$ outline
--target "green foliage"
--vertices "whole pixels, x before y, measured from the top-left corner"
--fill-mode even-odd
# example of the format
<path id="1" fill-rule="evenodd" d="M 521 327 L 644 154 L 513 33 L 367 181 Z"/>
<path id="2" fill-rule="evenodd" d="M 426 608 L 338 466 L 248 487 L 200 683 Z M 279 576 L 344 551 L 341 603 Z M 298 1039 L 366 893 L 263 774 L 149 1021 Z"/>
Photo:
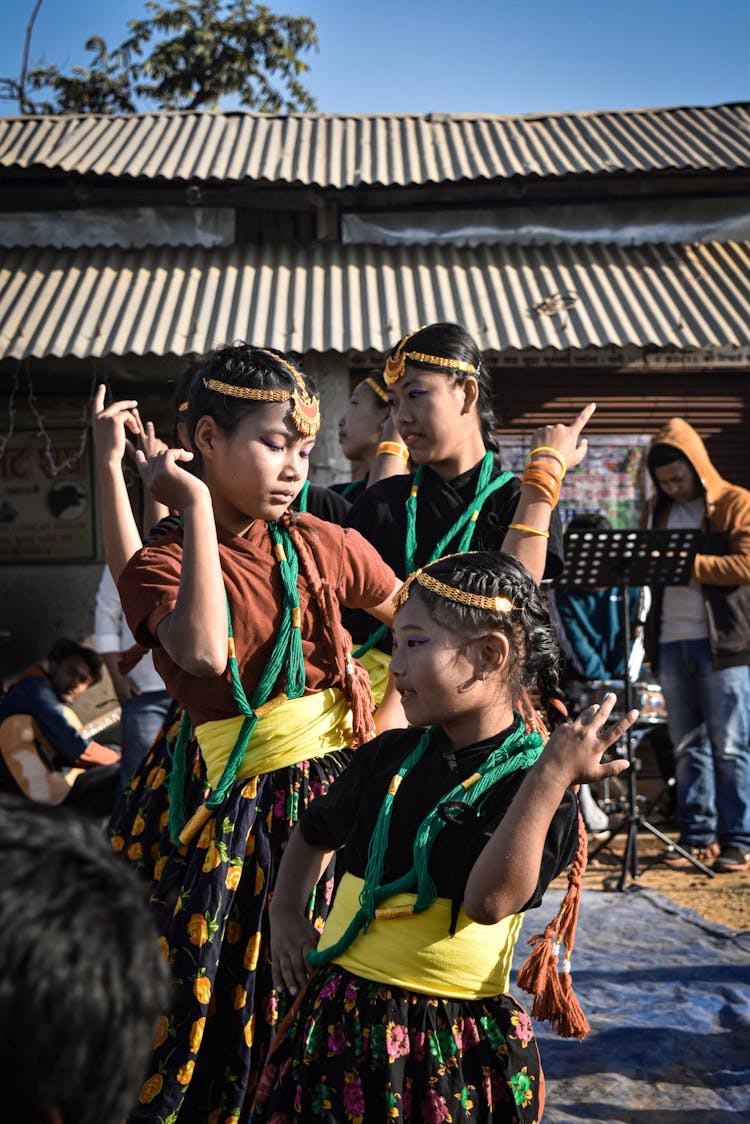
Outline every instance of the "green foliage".
<path id="1" fill-rule="evenodd" d="M 27 73 L 27 88 L 48 93 L 44 100 L 33 101 L 26 95 L 24 112 L 53 113 L 123 113 L 146 107 L 168 110 L 216 109 L 223 96 L 235 94 L 243 106 L 263 112 L 310 111 L 317 106 L 300 78 L 309 68 L 299 55 L 317 46 L 317 28 L 310 18 L 275 15 L 267 6 L 247 0 L 171 0 L 164 4 L 149 0 L 146 18 L 129 21 L 130 35 L 112 52 L 98 35 L 90 38 L 84 46 L 92 56 L 89 67 L 74 66 L 70 75 L 63 74 L 55 64 L 45 63 Z"/>

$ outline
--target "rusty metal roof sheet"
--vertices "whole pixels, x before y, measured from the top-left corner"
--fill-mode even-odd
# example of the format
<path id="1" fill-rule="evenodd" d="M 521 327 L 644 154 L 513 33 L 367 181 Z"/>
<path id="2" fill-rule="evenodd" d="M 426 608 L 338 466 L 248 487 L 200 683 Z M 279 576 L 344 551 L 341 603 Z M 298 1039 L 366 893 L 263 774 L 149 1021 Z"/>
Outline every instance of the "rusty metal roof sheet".
<path id="1" fill-rule="evenodd" d="M 750 102 L 713 106 L 519 116 L 419 115 L 266 115 L 243 112 L 160 112 L 118 116 L 33 116 L 0 118 L 0 167 L 149 180 L 256 182 L 310 185 L 339 188 L 367 185 L 412 185 L 517 177 L 679 171 L 720 171 L 750 168 Z"/>
<path id="2" fill-rule="evenodd" d="M 178 355 L 201 351 L 235 339 L 248 339 L 285 350 L 347 353 L 384 352 L 403 334 L 426 322 L 444 320 L 462 322 L 486 351 L 553 348 L 560 350 L 632 345 L 661 348 L 741 347 L 750 344 L 750 242 L 683 245 L 654 244 L 632 247 L 613 245 L 502 246 L 471 248 L 320 245 L 312 248 L 165 248 L 127 251 L 101 247 L 77 250 L 19 249 L 6 252 L 0 264 L 0 357 L 102 357 L 108 355 Z"/>

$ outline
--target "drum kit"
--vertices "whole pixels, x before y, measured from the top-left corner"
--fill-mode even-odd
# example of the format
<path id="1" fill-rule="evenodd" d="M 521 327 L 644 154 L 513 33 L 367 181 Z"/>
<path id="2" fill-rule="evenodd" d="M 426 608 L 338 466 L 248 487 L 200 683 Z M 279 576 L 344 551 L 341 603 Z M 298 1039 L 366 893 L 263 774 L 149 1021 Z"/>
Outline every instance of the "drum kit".
<path id="1" fill-rule="evenodd" d="M 635 726 L 635 730 L 643 730 L 655 726 L 667 726 L 667 711 L 663 692 L 660 684 L 652 681 L 638 680 L 631 685 L 633 706 L 639 710 L 639 716 Z M 612 719 L 623 716 L 625 709 L 624 693 L 625 688 L 624 679 L 577 681 L 571 693 L 575 714 L 594 704 L 601 704 L 608 693 L 615 693 L 617 700 L 612 715 Z"/>
<path id="2" fill-rule="evenodd" d="M 632 704 L 640 713 L 631 731 L 631 737 L 635 750 L 639 749 L 644 738 L 655 751 L 662 774 L 663 747 L 670 747 L 667 723 L 667 709 L 661 685 L 652 679 L 636 680 L 631 685 Z M 588 707 L 601 704 L 607 694 L 614 693 L 617 700 L 610 719 L 614 721 L 625 715 L 625 680 L 616 678 L 607 680 L 571 681 L 567 686 L 567 699 L 571 715 L 575 716 Z M 627 801 L 624 784 L 616 779 L 603 782 L 593 795 L 601 809 L 610 816 L 624 811 Z M 654 807 L 662 801 L 673 784 L 670 770 L 663 775 L 664 786 L 656 801 L 650 802 Z M 624 744 L 618 743 L 614 748 L 613 754 L 627 756 Z M 640 768 L 642 761 L 638 760 L 635 767 Z"/>

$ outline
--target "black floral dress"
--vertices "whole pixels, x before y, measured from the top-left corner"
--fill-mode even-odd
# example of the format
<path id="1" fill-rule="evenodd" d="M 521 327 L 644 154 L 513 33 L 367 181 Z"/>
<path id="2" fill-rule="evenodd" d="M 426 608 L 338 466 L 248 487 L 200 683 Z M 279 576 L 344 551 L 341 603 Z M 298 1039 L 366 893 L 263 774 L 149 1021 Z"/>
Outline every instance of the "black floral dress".
<path id="1" fill-rule="evenodd" d="M 297 1119 L 322 1124 L 366 1124 L 380 1122 L 503 1122 L 507 1124 L 533 1124 L 542 1118 L 544 1081 L 531 1020 L 511 995 L 461 1000 L 429 995 L 356 975 L 334 962 L 313 974 L 296 1015 L 281 1040 L 276 1042 L 257 1094 L 252 1116 L 253 1124 L 286 1124 Z M 346 869 L 362 878 L 372 829 L 389 781 L 422 732 L 412 729 L 384 734 L 359 751 L 344 777 L 305 813 L 300 828 L 311 845 L 333 846 L 345 841 Z M 386 860 L 387 879 L 399 878 L 410 857 L 416 826 L 444 792 L 472 773 L 503 734 L 454 754 L 443 736 L 402 783 L 394 808 Z M 447 825 L 433 848 L 429 867 L 440 895 L 460 904 L 469 869 L 508 807 L 525 773 L 519 770 L 491 787 L 476 819 Z M 525 908 L 539 904 L 549 881 L 574 858 L 577 842 L 577 804 L 568 790 L 549 830 L 537 889 Z"/>
<path id="2" fill-rule="evenodd" d="M 167 778 L 171 745 L 177 733 L 176 721 L 156 740 L 120 804 L 111 825 L 112 845 L 151 882 L 150 900 L 160 928 L 159 942 L 175 978 L 174 1003 L 159 1021 L 153 1041 L 151 1058 L 131 1121 L 138 1122 L 221 1124 L 239 1120 L 254 1089 L 285 1001 L 273 990 L 268 955 L 267 904 L 283 849 L 301 812 L 316 795 L 323 794 L 348 763 L 350 752 L 342 751 L 235 783 L 225 802 L 187 846 L 174 847 L 168 829 L 169 798 Z M 194 741 L 188 758 L 194 763 L 186 783 L 185 804 L 188 816 L 203 801 L 205 778 L 201 756 Z M 333 892 L 333 863 L 311 894 L 307 916 L 322 929 Z"/>

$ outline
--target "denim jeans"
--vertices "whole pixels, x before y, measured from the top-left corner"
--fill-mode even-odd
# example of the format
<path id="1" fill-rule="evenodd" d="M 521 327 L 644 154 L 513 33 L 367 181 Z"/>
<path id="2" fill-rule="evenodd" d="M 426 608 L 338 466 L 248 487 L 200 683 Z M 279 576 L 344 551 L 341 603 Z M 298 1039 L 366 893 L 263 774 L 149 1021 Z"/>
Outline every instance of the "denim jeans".
<path id="1" fill-rule="evenodd" d="M 158 733 L 172 703 L 171 697 L 165 690 L 145 692 L 139 695 L 134 695 L 123 704 L 121 722 L 121 756 L 120 779 L 123 788 L 127 785 L 141 764 L 151 744 Z"/>
<path id="2" fill-rule="evenodd" d="M 717 839 L 722 844 L 734 844 L 746 849 L 750 848 L 750 670 L 746 665 L 714 671 L 708 640 L 692 640 L 660 644 L 660 677 L 668 714 L 669 731 L 674 744 L 678 826 L 682 844 L 705 845 Z"/>

